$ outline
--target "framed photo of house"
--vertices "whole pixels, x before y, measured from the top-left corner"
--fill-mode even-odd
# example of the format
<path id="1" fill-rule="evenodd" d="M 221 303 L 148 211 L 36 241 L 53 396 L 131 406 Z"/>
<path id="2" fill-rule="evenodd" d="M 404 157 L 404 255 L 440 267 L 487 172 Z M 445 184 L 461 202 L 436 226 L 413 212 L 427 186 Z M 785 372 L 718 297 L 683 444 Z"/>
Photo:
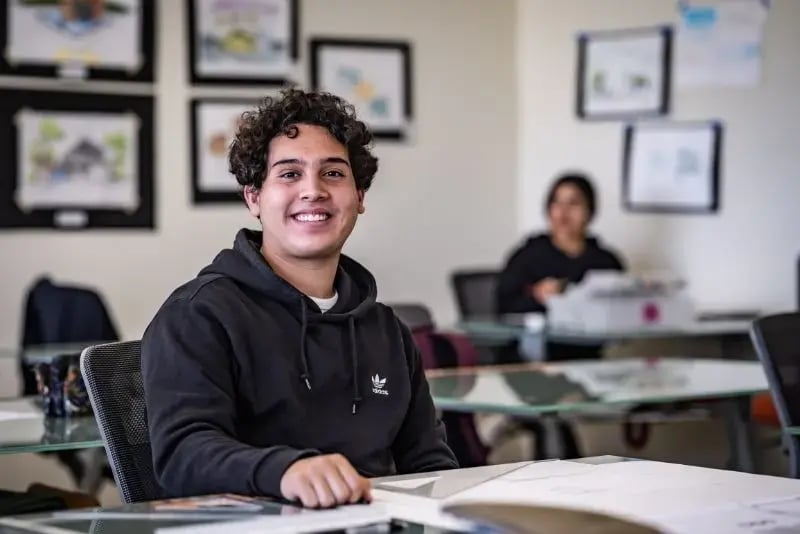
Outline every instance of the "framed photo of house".
<path id="1" fill-rule="evenodd" d="M 672 30 L 668 27 L 595 32 L 583 34 L 578 38 L 576 109 L 578 117 L 589 120 L 607 120 L 666 115 L 669 111 L 670 101 L 672 42 Z"/>
<path id="2" fill-rule="evenodd" d="M 153 176 L 154 150 L 152 97 L 5 89 L 0 91 L 0 156 L 0 171 L 7 179 L 0 181 L 0 228 L 62 228 L 67 229 L 106 228 L 154 228 L 154 199 Z"/>
<path id="3" fill-rule="evenodd" d="M 154 25 L 155 0 L 6 0 L 0 6 L 0 75 L 80 78 L 145 82 L 152 82 L 154 77 Z"/>
<path id="4" fill-rule="evenodd" d="M 721 174 L 722 126 L 718 121 L 703 122 L 685 122 L 641 124 L 626 126 L 624 136 L 623 190 L 623 205 L 631 212 L 712 213 L 718 211 Z"/>
<path id="5" fill-rule="evenodd" d="M 191 136 L 192 199 L 195 204 L 214 203 L 243 203 L 242 188 L 229 170 L 228 156 L 230 146 L 236 132 L 243 113 L 256 108 L 258 102 L 254 100 L 240 99 L 199 98 L 191 100 Z"/>
<path id="6" fill-rule="evenodd" d="M 377 139 L 406 139 L 413 116 L 412 103 L 412 66 L 411 47 L 409 43 L 396 41 L 352 40 L 325 38 L 311 39 L 311 84 L 313 89 L 326 91 L 340 96 L 355 106 L 358 117 L 368 125 Z"/>
<path id="7" fill-rule="evenodd" d="M 299 23 L 298 0 L 186 0 L 189 34 L 189 70 L 191 83 L 206 84 L 285 85 L 291 82 L 298 57 L 298 41 Z"/>

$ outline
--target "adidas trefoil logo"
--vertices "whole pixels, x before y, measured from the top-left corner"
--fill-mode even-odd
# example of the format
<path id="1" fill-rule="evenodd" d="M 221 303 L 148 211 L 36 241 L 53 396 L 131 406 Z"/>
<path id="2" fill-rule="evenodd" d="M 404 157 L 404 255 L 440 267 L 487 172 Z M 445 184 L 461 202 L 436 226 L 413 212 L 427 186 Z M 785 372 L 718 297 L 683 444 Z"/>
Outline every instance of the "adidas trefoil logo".
<path id="1" fill-rule="evenodd" d="M 381 379 L 378 374 L 371 377 L 373 387 L 372 389 L 373 393 L 381 395 L 389 395 L 388 391 L 384 389 L 386 382 L 386 378 Z"/>

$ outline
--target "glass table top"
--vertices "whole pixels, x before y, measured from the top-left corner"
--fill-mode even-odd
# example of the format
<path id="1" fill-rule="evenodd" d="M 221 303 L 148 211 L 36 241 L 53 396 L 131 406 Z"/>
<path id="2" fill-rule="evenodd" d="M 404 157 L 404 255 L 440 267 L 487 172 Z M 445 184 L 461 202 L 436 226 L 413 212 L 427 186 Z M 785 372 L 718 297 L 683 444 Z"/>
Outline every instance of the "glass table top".
<path id="1" fill-rule="evenodd" d="M 38 398 L 31 397 L 0 401 L 0 454 L 43 452 L 101 447 L 103 445 L 94 416 L 74 417 L 45 417 L 38 405 Z"/>
<path id="2" fill-rule="evenodd" d="M 685 328 L 675 329 L 657 327 L 615 331 L 585 331 L 551 327 L 546 327 L 542 333 L 549 341 L 578 344 L 640 339 L 737 335 L 748 335 L 752 319 L 739 318 L 727 319 L 720 315 L 720 318 L 705 320 L 696 320 Z M 461 322 L 455 327 L 478 341 L 499 343 L 512 341 L 527 333 L 524 314 L 512 314 L 496 318 L 479 318 Z"/>
<path id="3" fill-rule="evenodd" d="M 586 411 L 607 406 L 656 403 L 747 396 L 769 390 L 766 378 L 759 362 L 697 359 L 664 358 L 660 359 L 628 359 L 597 361 L 575 361 L 557 364 L 533 364 L 436 370 L 427 373 L 431 394 L 437 408 L 465 412 L 491 412 L 521 415 L 532 415 L 551 412 Z"/>
<path id="4" fill-rule="evenodd" d="M 32 346 L 25 349 L 6 347 L 0 347 L 0 359 L 15 359 L 22 358 L 29 363 L 36 363 L 42 361 L 48 361 L 57 356 L 65 354 L 79 354 L 87 347 L 108 342 L 96 341 L 94 342 L 68 343 L 66 344 L 49 344 Z"/>

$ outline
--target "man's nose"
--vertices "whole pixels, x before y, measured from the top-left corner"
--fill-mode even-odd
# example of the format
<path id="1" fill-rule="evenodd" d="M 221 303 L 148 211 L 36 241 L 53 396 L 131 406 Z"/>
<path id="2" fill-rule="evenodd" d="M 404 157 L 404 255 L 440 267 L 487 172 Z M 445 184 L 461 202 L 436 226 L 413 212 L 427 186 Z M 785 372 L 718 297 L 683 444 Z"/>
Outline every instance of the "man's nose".
<path id="1" fill-rule="evenodd" d="M 302 181 L 303 183 L 300 196 L 302 200 L 312 202 L 326 199 L 329 195 L 322 180 L 317 177 L 310 177 Z"/>

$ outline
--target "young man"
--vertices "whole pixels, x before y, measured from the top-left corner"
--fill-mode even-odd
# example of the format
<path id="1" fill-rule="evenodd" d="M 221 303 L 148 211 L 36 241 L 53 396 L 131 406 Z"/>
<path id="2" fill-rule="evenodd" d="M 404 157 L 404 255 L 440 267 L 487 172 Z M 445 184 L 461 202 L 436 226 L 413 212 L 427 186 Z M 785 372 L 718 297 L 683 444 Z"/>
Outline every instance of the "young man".
<path id="1" fill-rule="evenodd" d="M 226 492 L 287 498 L 313 508 L 371 499 L 368 477 L 454 468 L 457 464 L 445 441 L 443 425 L 437 420 L 417 350 L 410 334 L 388 307 L 376 303 L 376 283 L 369 271 L 340 252 L 364 207 L 364 197 L 377 170 L 377 160 L 368 150 L 373 137 L 364 124 L 356 119 L 353 107 L 333 95 L 286 90 L 279 99 L 267 98 L 259 109 L 244 115 L 230 152 L 230 169 L 241 185 L 249 212 L 260 221 L 262 232 L 239 230 L 232 249 L 223 250 L 196 278 L 175 291 L 159 311 L 143 337 L 142 368 L 155 473 L 167 496 L 182 496 Z"/>

